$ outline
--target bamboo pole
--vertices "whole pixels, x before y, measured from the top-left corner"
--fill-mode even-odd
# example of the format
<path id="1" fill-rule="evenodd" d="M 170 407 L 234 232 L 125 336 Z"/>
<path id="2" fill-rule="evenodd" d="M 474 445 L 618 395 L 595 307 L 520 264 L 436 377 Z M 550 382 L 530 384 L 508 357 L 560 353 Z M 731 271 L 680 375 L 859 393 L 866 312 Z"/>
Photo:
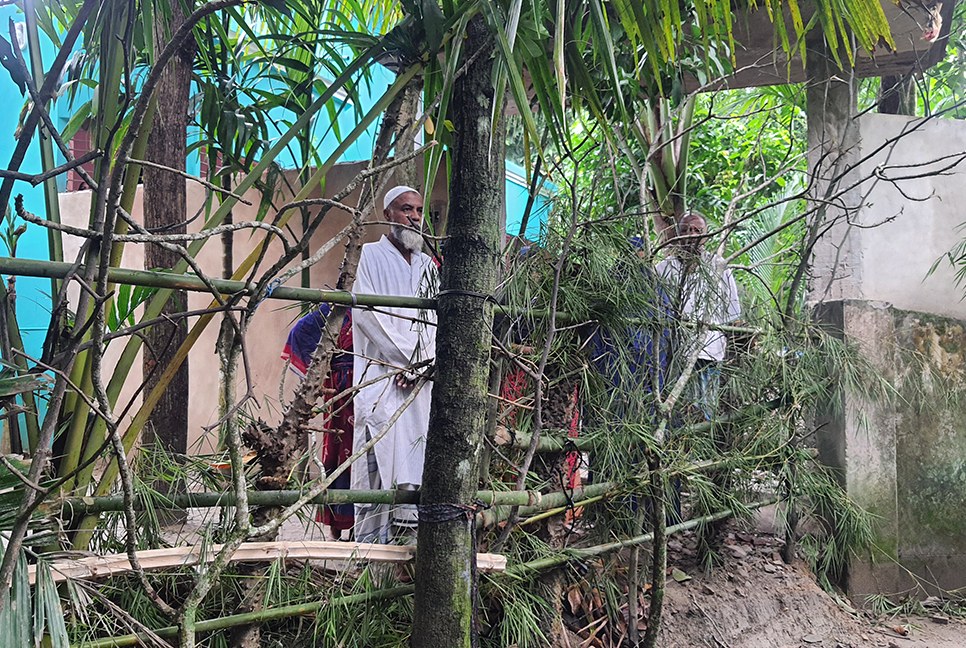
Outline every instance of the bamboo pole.
<path id="1" fill-rule="evenodd" d="M 737 411 L 724 415 L 718 416 L 714 421 L 702 421 L 682 428 L 693 433 L 707 432 L 717 426 L 731 423 L 766 412 L 779 409 L 783 404 L 783 399 L 775 399 L 764 403 L 756 403 Z M 541 435 L 537 447 L 537 452 L 543 453 L 550 452 L 560 452 L 572 449 L 583 451 L 595 450 L 599 443 L 598 439 L 594 436 L 572 437 Z M 513 449 L 526 450 L 529 446 L 531 437 L 519 432 L 515 432 L 512 441 L 504 445 L 510 445 Z"/>
<path id="2" fill-rule="evenodd" d="M 510 576 L 521 577 L 530 572 L 541 571 L 553 568 L 574 560 L 584 559 L 610 552 L 651 542 L 653 538 L 653 533 L 648 533 L 630 538 L 585 548 L 574 548 L 561 550 L 553 556 L 511 566 L 504 572 Z M 719 512 L 670 526 L 664 530 L 667 535 L 692 529 L 701 525 L 731 517 L 735 514 L 731 508 Z M 750 510 L 755 510 L 779 502 L 781 498 L 771 498 L 746 506 Z"/>
<path id="3" fill-rule="evenodd" d="M 437 300 L 433 298 L 403 297 L 383 295 L 356 294 L 349 291 L 323 290 L 297 287 L 279 286 L 266 295 L 266 299 L 315 303 L 326 303 L 358 307 L 396 307 L 429 310 L 437 310 Z M 209 289 L 201 279 L 190 274 L 112 267 L 108 271 L 109 283 L 208 293 Z M 68 276 L 73 264 L 68 263 L 0 256 L 0 274 L 58 279 Z M 245 294 L 251 292 L 252 284 L 243 281 L 212 278 L 210 283 L 224 295 Z M 544 309 L 514 309 L 498 304 L 493 308 L 497 315 L 518 316 L 524 312 L 535 317 L 545 317 L 550 314 Z M 702 327 L 724 331 L 760 333 L 760 329 L 702 323 Z M 571 323 L 575 320 L 565 312 L 557 312 L 559 322 Z M 77 274 L 82 274 L 85 268 L 82 264 L 75 269 Z"/>
<path id="4" fill-rule="evenodd" d="M 541 493 L 537 491 L 506 491 L 478 490 L 475 499 L 483 505 L 493 507 L 479 513 L 480 525 L 491 526 L 504 519 L 501 507 L 522 506 L 521 515 L 531 516 L 549 509 L 564 507 L 580 499 L 589 499 L 617 493 L 618 485 L 613 482 L 604 482 L 565 492 Z M 419 504 L 420 490 L 369 490 L 329 489 L 307 502 L 314 505 L 363 504 Z M 56 499 L 45 505 L 45 514 L 64 514 L 68 517 L 120 511 L 124 509 L 123 495 L 79 496 Z M 234 506 L 237 501 L 233 492 L 192 492 L 159 496 L 153 503 L 157 506 L 180 508 L 213 508 Z M 289 506 L 304 495 L 304 491 L 294 490 L 248 491 L 248 503 L 253 506 Z M 729 460 L 690 463 L 678 469 L 666 469 L 671 475 L 692 471 L 699 472 L 726 466 Z M 145 500 L 139 499 L 134 502 L 135 510 L 145 510 Z"/>
<path id="5" fill-rule="evenodd" d="M 385 307 L 403 307 L 432 310 L 436 308 L 436 299 L 395 297 L 384 295 L 359 295 L 346 291 L 336 291 L 280 286 L 269 295 L 269 299 L 318 303 L 324 302 L 352 306 Z M 110 268 L 108 272 L 109 281 L 113 283 L 170 289 L 178 289 L 196 292 L 210 292 L 201 278 L 187 274 L 118 268 Z M 49 278 L 65 278 L 73 266 L 69 263 L 54 262 L 6 257 L 0 257 L 0 274 L 5 274 Z M 221 279 L 211 279 L 211 284 L 225 295 L 244 294 L 250 292 L 251 284 L 247 282 Z M 81 265 L 76 272 L 81 275 L 85 269 Z"/>
<path id="6" fill-rule="evenodd" d="M 194 629 L 198 632 L 211 632 L 248 624 L 259 623 L 296 616 L 302 616 L 314 614 L 328 605 L 338 605 L 349 606 L 399 597 L 413 593 L 415 585 L 406 585 L 372 592 L 338 597 L 330 600 L 265 609 L 255 612 L 228 616 L 197 622 Z M 109 637 L 86 643 L 79 644 L 79 648 L 112 648 L 118 646 L 136 646 L 142 643 L 141 635 L 131 634 L 114 637 Z M 176 637 L 178 632 L 178 626 L 169 626 L 152 631 L 157 635 L 163 637 Z"/>
<path id="7" fill-rule="evenodd" d="M 330 505 L 355 503 L 364 504 L 419 504 L 419 490 L 410 491 L 396 490 L 353 490 L 331 489 L 310 500 L 309 504 Z M 69 516 L 97 514 L 104 512 L 124 510 L 124 503 L 121 494 L 101 497 L 71 497 L 50 501 L 48 512 L 63 511 Z M 175 494 L 159 497 L 154 504 L 160 506 L 180 508 L 210 508 L 234 506 L 237 501 L 233 492 L 196 492 Z M 549 498 L 555 494 L 543 495 L 535 491 L 501 491 L 483 490 L 477 492 L 476 499 L 486 505 L 504 505 L 537 506 Z M 281 490 L 277 491 L 248 491 L 248 503 L 253 506 L 287 506 L 297 501 L 305 492 L 297 490 Z M 134 502 L 136 510 L 144 510 L 145 502 L 140 499 Z"/>
<path id="8" fill-rule="evenodd" d="M 559 491 L 542 495 L 538 502 L 527 505 L 516 505 L 511 502 L 501 503 L 478 514 L 477 521 L 477 527 L 492 527 L 508 518 L 514 506 L 521 506 L 518 513 L 521 518 L 536 515 L 552 509 L 566 507 L 572 503 L 576 504 L 580 500 L 589 500 L 609 495 L 616 495 L 618 491 L 617 483 L 605 482 L 598 484 L 594 484 L 567 492 Z M 522 493 L 528 491 L 516 491 Z"/>
<path id="9" fill-rule="evenodd" d="M 433 298 L 405 297 L 384 295 L 355 294 L 349 291 L 325 290 L 285 286 L 279 286 L 266 295 L 266 299 L 315 303 L 326 303 L 356 307 L 395 307 L 425 310 L 437 310 L 437 300 Z M 209 293 L 209 288 L 200 278 L 190 274 L 112 267 L 108 271 L 108 278 L 111 283 L 196 292 Z M 0 274 L 57 279 L 65 278 L 74 266 L 68 263 L 0 256 Z M 209 283 L 224 295 L 246 294 L 251 292 L 252 284 L 244 281 L 212 278 Z M 546 311 L 538 309 L 513 309 L 500 305 L 494 305 L 495 312 L 501 315 L 515 316 L 525 312 L 537 317 L 546 316 Z M 558 320 L 571 321 L 565 313 L 558 313 Z M 82 274 L 85 268 L 82 264 L 75 269 L 76 274 Z"/>

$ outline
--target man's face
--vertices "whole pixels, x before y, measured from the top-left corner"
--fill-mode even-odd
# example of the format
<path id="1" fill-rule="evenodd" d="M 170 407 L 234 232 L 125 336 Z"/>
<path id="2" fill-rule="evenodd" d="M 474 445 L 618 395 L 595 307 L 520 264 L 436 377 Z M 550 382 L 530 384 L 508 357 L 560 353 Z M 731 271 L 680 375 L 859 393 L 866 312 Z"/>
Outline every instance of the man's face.
<path id="1" fill-rule="evenodd" d="M 419 193 L 413 192 L 407 192 L 400 195 L 386 208 L 385 213 L 387 220 L 395 224 L 413 227 L 417 229 L 421 228 L 423 213 L 423 200 Z"/>
<path id="2" fill-rule="evenodd" d="M 707 226 L 705 220 L 701 216 L 693 215 L 688 215 L 683 218 L 680 224 L 680 236 L 684 237 L 681 242 L 682 247 L 692 252 L 698 251 L 702 246 L 707 230 Z"/>

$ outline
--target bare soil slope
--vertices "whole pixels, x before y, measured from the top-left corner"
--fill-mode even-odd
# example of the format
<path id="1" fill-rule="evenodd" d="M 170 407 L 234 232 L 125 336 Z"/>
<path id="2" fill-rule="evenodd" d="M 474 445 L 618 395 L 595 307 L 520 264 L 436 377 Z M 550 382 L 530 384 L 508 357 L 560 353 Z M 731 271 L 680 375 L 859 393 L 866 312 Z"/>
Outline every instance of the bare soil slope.
<path id="1" fill-rule="evenodd" d="M 766 534 L 747 534 L 732 532 L 726 536 L 723 553 L 725 564 L 708 575 L 699 572 L 695 565 L 689 537 L 672 542 L 670 565 L 678 567 L 677 580 L 669 577 L 661 645 L 670 648 L 897 648 L 928 646 L 932 648 L 966 648 L 966 624 L 961 620 L 930 617 L 875 619 L 855 610 L 845 601 L 822 591 L 803 564 L 784 565 L 778 553 L 780 540 Z"/>

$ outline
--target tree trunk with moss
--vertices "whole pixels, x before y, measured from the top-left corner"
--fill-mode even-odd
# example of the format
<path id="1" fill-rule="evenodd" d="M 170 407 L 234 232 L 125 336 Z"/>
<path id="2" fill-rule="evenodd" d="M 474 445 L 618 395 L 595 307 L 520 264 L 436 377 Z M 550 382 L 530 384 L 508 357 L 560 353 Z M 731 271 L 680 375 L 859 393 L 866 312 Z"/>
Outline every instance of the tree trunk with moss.
<path id="1" fill-rule="evenodd" d="M 468 25 L 469 38 L 462 51 L 470 54 L 483 50 L 454 88 L 453 113 L 456 135 L 448 225 L 438 307 L 437 358 L 421 497 L 417 556 L 415 616 L 411 645 L 420 648 L 467 648 L 474 643 L 475 554 L 473 517 L 469 511 L 477 486 L 479 453 L 486 423 L 488 374 L 493 314 L 492 303 L 484 298 L 497 288 L 500 233 L 499 228 L 505 180 L 503 128 L 490 131 L 494 100 L 501 115 L 503 98 L 495 98 L 491 75 L 493 42 L 481 15 Z"/>

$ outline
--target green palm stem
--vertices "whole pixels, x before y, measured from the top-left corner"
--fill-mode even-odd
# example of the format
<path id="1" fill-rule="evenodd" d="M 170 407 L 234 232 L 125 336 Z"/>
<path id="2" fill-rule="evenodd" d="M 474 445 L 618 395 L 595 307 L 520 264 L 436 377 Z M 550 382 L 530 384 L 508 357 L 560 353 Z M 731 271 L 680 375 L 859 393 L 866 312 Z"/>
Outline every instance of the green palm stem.
<path id="1" fill-rule="evenodd" d="M 23 6 L 30 66 L 35 86 L 39 88 L 43 86 L 44 76 L 36 11 L 33 0 L 24 0 Z M 44 182 L 44 189 L 47 219 L 56 223 L 60 223 L 59 196 L 55 177 L 51 177 Z M 55 261 L 63 261 L 63 241 L 60 231 L 53 229 L 48 229 L 49 259 Z M 56 167 L 52 140 L 48 137 L 42 137 L 40 143 L 42 170 L 46 172 Z M 59 281 L 51 280 L 51 299 L 55 300 L 59 292 Z"/>
<path id="2" fill-rule="evenodd" d="M 311 104 L 313 95 L 313 84 L 310 77 L 318 66 L 314 60 L 317 49 L 314 43 L 305 42 L 300 35 L 296 40 L 299 45 L 291 56 L 305 65 L 307 72 L 291 70 L 286 77 L 289 81 L 292 95 L 297 95 L 302 88 L 304 96 L 296 97 L 296 101 L 300 103 L 304 100 L 306 106 Z M 307 162 L 298 173 L 301 187 L 306 187 L 311 179 L 310 170 L 307 161 L 311 158 L 313 145 L 313 120 L 306 123 L 297 137 L 300 149 L 301 159 Z M 311 28 L 300 13 L 294 17 L 294 32 L 299 35 L 307 33 Z M 300 208 L 302 235 L 310 228 L 311 218 L 309 207 L 305 206 Z M 301 287 L 309 287 L 311 283 L 311 268 L 307 267 L 301 271 Z M 301 257 L 303 263 L 310 258 L 310 251 L 307 246 Z"/>
<path id="3" fill-rule="evenodd" d="M 93 455 L 103 448 L 105 430 L 103 426 L 94 425 L 87 434 L 90 410 L 85 401 L 70 391 L 65 398 L 65 404 L 62 410 L 65 416 L 70 415 L 70 425 L 65 446 L 65 455 L 60 473 L 61 477 L 72 475 L 80 465 L 88 465 L 79 474 L 66 480 L 63 486 L 63 492 L 71 492 L 76 489 L 85 490 L 92 478 L 94 468 Z M 130 164 L 122 189 L 120 208 L 130 214 L 135 201 L 140 175 L 140 166 Z M 74 382 L 85 395 L 92 396 L 93 390 L 89 351 L 82 351 L 75 363 Z M 132 150 L 135 159 L 141 159 L 145 153 L 156 104 L 152 104 L 142 126 L 142 130 Z M 110 267 L 118 267 L 123 253 L 123 242 L 115 242 L 110 253 Z M 114 234 L 126 234 L 130 227 L 125 220 L 117 219 Z M 129 375 L 132 364 L 125 366 L 119 363 L 114 369 L 115 375 Z M 67 268 L 71 264 L 61 264 L 60 268 Z M 114 280 L 107 290 L 112 291 Z M 84 342 L 91 340 L 88 333 Z"/>
<path id="4" fill-rule="evenodd" d="M 118 3 L 108 3 L 104 8 L 100 22 L 100 56 L 96 94 L 98 109 L 92 116 L 92 131 L 95 149 L 103 150 L 106 154 L 95 159 L 92 177 L 103 183 L 113 165 L 112 149 L 116 138 L 114 131 L 122 118 L 120 100 L 124 85 L 124 75 L 126 55 L 116 34 L 124 34 L 128 15 L 126 7 Z M 65 447 L 65 459 L 62 463 L 62 475 L 72 475 L 79 464 L 90 410 L 78 395 L 69 390 L 64 396 L 62 416 L 72 416 Z M 91 390 L 90 367 L 91 359 L 89 351 L 82 351 L 76 358 L 69 376 L 71 384 L 79 387 L 88 394 Z M 92 198 L 90 208 L 90 224 L 93 228 L 101 194 L 108 188 L 100 186 L 95 190 L 92 186 Z M 93 302 L 93 297 L 85 291 L 80 291 L 78 310 L 85 311 Z M 86 263 L 90 266 L 98 265 L 98 251 L 92 247 L 87 253 Z M 83 342 L 88 342 L 91 337 L 89 330 L 84 336 Z M 62 413 L 49 412 L 50 416 Z"/>
<path id="5" fill-rule="evenodd" d="M 11 301 L 5 282 L 0 279 L 0 307 L 4 308 L 5 324 L 12 357 L 7 360 L 18 367 L 20 374 L 25 374 L 28 369 L 26 358 L 23 354 L 24 348 L 21 332 L 16 316 L 15 306 Z M 21 395 L 26 410 L 24 414 L 27 434 L 29 452 L 32 456 L 40 435 L 39 416 L 33 391 L 26 391 Z"/>
<path id="6" fill-rule="evenodd" d="M 167 386 L 190 351 L 214 316 L 210 314 L 200 317 L 161 375 L 155 388 L 145 396 L 143 403 L 123 435 L 124 449 L 129 454 L 140 434 L 150 415 Z M 293 203 L 307 199 L 350 145 L 356 141 L 369 126 L 387 107 L 413 76 L 421 70 L 423 64 L 415 64 L 398 76 L 394 84 L 382 96 L 322 165 L 317 170 L 294 198 Z M 107 495 L 118 475 L 118 464 L 112 460 L 106 469 L 95 491 L 95 495 Z M 81 522 L 74 544 L 76 549 L 86 548 L 89 544 L 91 533 L 96 525 L 96 518 L 88 517 Z M 170 289 L 163 289 L 147 304 L 142 321 L 156 317 L 163 302 L 171 293 Z M 252 252 L 239 267 L 234 276 L 239 279 L 247 274 L 261 257 L 262 249 L 267 242 L 263 241 Z M 135 358 L 133 352 L 129 360 L 125 355 L 131 347 L 136 352 L 140 345 L 140 338 L 131 338 L 122 355 L 122 359 L 132 364 Z M 116 374 L 108 385 L 108 396 L 115 401 L 124 380 L 115 382 Z M 231 204 L 227 199 L 210 219 L 210 223 Z M 319 104 L 322 98 L 330 99 L 335 83 L 313 105 Z M 275 225 L 284 227 L 291 215 L 287 213 Z M 201 245 L 189 246 L 189 252 L 195 254 Z M 103 421 L 96 421 L 95 428 L 104 428 Z M 254 171 L 247 176 L 242 185 L 256 173 Z M 240 186 L 235 193 L 243 192 Z M 119 362 L 118 367 L 126 366 Z"/>

